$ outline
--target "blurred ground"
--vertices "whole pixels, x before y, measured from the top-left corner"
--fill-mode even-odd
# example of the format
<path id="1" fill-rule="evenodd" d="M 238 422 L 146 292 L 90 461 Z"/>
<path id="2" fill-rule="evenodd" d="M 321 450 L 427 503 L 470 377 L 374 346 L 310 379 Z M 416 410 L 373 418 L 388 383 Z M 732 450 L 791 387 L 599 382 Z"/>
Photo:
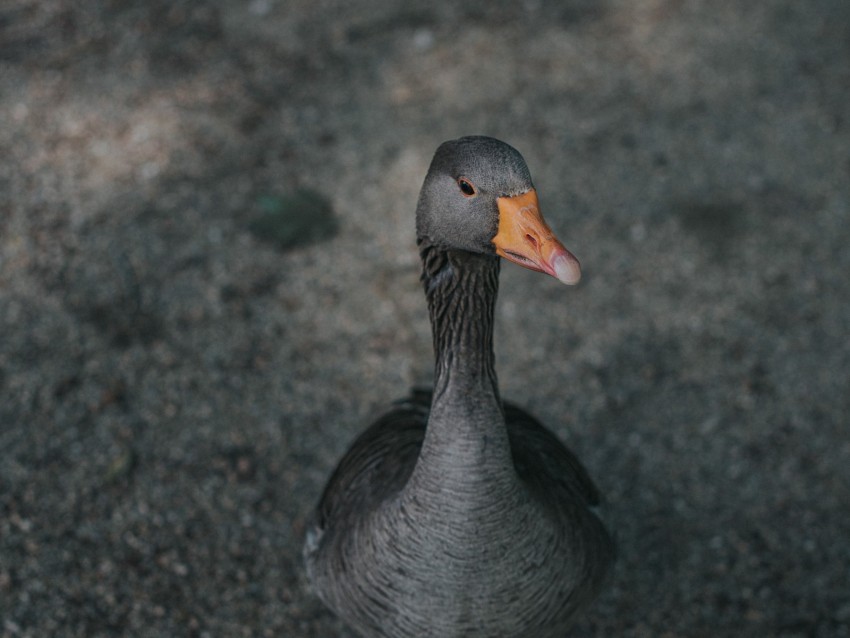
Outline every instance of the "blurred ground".
<path id="1" fill-rule="evenodd" d="M 601 0 L 435 3 L 418 7 L 398 1 L 233 1 L 3 0 L 0 17 L 0 636 L 348 636 L 307 590 L 299 559 L 304 522 L 336 460 L 371 415 L 431 375 L 430 340 L 413 237 L 414 202 L 431 155 L 441 140 L 481 132 L 512 142 L 528 159 L 547 219 L 584 264 L 585 278 L 576 290 L 517 267 L 503 267 L 497 351 L 503 395 L 533 410 L 579 453 L 610 500 L 622 555 L 610 587 L 577 628 L 576 637 L 850 636 L 850 440 L 847 435 L 850 302 L 850 6 L 845 0 L 739 2 L 731 0 Z M 257 220 L 305 192 L 334 211 L 332 222 L 270 242 L 257 235 Z"/>

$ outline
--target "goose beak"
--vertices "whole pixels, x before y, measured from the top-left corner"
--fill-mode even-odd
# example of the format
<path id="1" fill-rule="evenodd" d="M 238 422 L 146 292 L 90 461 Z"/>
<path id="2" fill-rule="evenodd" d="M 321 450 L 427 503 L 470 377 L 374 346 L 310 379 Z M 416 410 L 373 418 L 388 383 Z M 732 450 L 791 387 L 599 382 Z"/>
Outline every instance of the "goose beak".
<path id="1" fill-rule="evenodd" d="M 572 285 L 579 283 L 581 275 L 581 267 L 576 257 L 562 245 L 545 222 L 540 212 L 536 191 L 532 189 L 522 195 L 498 198 L 499 220 L 497 235 L 492 240 L 498 255 L 508 260 L 535 271 L 543 272 L 555 277 L 565 284 Z"/>

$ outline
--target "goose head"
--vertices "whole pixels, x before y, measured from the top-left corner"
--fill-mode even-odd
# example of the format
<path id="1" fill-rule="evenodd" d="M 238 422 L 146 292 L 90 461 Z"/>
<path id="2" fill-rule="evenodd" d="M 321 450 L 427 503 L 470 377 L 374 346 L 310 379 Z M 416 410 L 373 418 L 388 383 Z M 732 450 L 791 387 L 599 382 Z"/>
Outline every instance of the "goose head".
<path id="1" fill-rule="evenodd" d="M 471 136 L 445 142 L 437 149 L 425 179 L 417 205 L 417 238 L 439 247 L 501 257 L 530 269 L 548 274 L 569 285 L 577 284 L 581 275 L 580 263 L 555 236 L 540 213 L 537 195 L 526 162 L 517 150 L 505 143 L 490 137 Z"/>

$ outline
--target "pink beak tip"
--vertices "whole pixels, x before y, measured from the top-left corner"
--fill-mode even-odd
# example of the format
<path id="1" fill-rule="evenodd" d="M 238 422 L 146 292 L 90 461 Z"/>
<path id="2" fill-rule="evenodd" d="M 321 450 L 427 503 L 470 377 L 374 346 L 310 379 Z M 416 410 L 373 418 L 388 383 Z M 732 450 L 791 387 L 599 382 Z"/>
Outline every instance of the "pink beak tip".
<path id="1" fill-rule="evenodd" d="M 566 252 L 556 256 L 552 262 L 552 266 L 556 278 L 566 285 L 575 285 L 581 280 L 581 268 L 577 258 Z"/>

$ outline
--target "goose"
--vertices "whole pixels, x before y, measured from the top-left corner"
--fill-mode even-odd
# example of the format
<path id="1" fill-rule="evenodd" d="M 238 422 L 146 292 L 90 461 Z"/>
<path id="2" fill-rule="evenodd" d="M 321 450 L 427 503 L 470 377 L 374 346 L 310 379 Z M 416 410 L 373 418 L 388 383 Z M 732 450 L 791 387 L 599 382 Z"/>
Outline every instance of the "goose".
<path id="1" fill-rule="evenodd" d="M 594 511 L 600 500 L 599 492 L 577 457 L 531 415 L 500 398 L 494 365 L 493 324 L 501 258 L 550 275 L 569 285 L 578 283 L 581 273 L 579 262 L 554 235 L 539 212 L 537 195 L 525 160 L 512 146 L 490 137 L 472 136 L 445 142 L 437 149 L 423 184 L 416 209 L 417 242 L 422 262 L 421 276 L 430 316 L 435 357 L 433 391 L 418 389 L 394 405 L 355 440 L 330 477 L 307 531 L 304 552 L 308 578 L 323 603 L 362 637 L 427 637 L 560 638 L 599 592 L 615 557 L 613 541 Z"/>

